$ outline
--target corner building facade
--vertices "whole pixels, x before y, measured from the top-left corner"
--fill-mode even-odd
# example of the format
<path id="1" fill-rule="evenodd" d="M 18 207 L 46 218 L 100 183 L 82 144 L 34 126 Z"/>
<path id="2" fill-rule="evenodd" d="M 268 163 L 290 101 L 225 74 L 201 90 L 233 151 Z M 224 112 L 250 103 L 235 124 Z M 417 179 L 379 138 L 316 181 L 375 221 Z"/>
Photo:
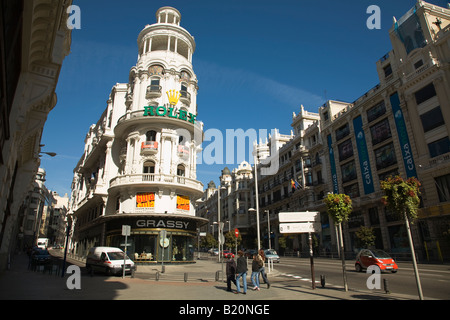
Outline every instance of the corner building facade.
<path id="1" fill-rule="evenodd" d="M 195 216 L 195 201 L 203 196 L 203 186 L 196 178 L 196 157 L 203 130 L 203 124 L 197 120 L 197 79 L 192 66 L 192 56 L 195 50 L 195 39 L 180 25 L 181 15 L 178 10 L 170 7 L 162 7 L 156 13 L 157 23 L 145 27 L 140 33 L 138 39 L 139 56 L 136 66 L 132 67 L 129 76 L 129 84 L 115 84 L 110 95 L 106 109 L 97 124 L 91 127 L 86 137 L 84 154 L 75 168 L 70 208 L 75 222 L 73 251 L 80 256 L 85 256 L 91 247 L 102 245 L 120 247 L 125 242 L 121 227 L 128 224 L 131 228 L 127 250 L 128 254 L 135 262 L 150 263 L 192 262 L 198 228 L 207 221 Z M 166 231 L 165 239 L 161 231 Z"/>

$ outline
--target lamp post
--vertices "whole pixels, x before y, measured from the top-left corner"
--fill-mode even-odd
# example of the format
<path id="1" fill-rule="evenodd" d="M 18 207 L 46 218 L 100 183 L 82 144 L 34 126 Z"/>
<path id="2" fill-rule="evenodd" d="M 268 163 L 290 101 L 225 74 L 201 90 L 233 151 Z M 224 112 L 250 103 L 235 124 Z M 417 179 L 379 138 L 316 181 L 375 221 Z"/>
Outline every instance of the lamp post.
<path id="1" fill-rule="evenodd" d="M 258 211 L 253 208 L 251 208 L 247 211 L 252 212 L 256 212 L 257 228 L 257 249 L 259 253 L 260 247 L 260 233 L 259 216 Z"/>
<path id="2" fill-rule="evenodd" d="M 268 210 L 263 211 L 266 213 L 267 213 L 268 230 L 268 249 L 271 249 L 271 240 L 270 223 L 270 211 Z"/>

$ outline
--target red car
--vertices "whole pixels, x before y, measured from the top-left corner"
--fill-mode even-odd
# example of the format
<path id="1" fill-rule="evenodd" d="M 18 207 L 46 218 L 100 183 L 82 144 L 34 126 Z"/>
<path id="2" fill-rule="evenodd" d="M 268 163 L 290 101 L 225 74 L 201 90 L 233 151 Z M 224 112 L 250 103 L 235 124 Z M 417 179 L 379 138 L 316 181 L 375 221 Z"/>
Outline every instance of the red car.
<path id="1" fill-rule="evenodd" d="M 362 249 L 358 254 L 356 258 L 355 266 L 355 270 L 359 272 L 365 269 L 372 265 L 377 265 L 381 270 L 390 271 L 394 273 L 398 271 L 398 267 L 394 260 L 387 253 L 382 250 L 375 249 L 371 250 L 367 249 Z"/>
<path id="2" fill-rule="evenodd" d="M 223 250 L 223 257 L 228 258 L 230 255 L 232 259 L 233 257 L 234 259 L 234 254 L 229 250 Z"/>

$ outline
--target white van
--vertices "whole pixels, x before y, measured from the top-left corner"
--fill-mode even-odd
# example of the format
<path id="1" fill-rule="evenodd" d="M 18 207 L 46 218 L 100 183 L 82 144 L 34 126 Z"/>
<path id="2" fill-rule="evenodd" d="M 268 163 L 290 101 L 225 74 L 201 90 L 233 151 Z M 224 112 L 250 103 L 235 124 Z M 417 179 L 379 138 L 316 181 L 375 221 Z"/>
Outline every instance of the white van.
<path id="1" fill-rule="evenodd" d="M 86 267 L 88 272 L 95 271 L 99 271 L 104 272 L 108 275 L 119 275 L 123 273 L 123 269 L 124 257 L 125 253 L 119 248 L 111 247 L 94 247 L 89 250 L 88 255 L 86 259 Z M 132 271 L 136 271 L 136 266 L 132 260 L 127 256 L 125 264 L 125 273 L 131 273 Z"/>

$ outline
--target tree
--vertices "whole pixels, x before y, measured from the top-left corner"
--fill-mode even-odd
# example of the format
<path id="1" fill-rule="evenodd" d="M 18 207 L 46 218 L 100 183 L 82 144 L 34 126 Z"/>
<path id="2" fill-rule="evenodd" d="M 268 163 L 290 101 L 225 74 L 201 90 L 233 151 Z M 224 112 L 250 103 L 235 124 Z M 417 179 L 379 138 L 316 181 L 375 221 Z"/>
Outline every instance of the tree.
<path id="1" fill-rule="evenodd" d="M 201 243 L 202 247 L 210 248 L 214 248 L 217 247 L 217 241 L 212 234 L 209 233 L 205 236 L 207 237 L 202 238 Z"/>
<path id="2" fill-rule="evenodd" d="M 340 249 L 340 253 L 341 257 L 343 273 L 344 287 L 345 291 L 348 291 L 348 286 L 346 274 L 346 270 L 344 252 L 344 246 L 342 232 L 342 221 L 348 221 L 348 218 L 352 211 L 352 202 L 349 196 L 345 194 L 335 194 L 329 193 L 325 199 L 323 200 L 326 205 L 328 214 L 330 215 L 334 222 L 338 227 Z"/>
<path id="3" fill-rule="evenodd" d="M 410 223 L 413 223 L 415 219 L 417 219 L 420 202 L 420 198 L 419 197 L 420 193 L 419 189 L 421 185 L 419 181 L 416 178 L 412 177 L 405 180 L 398 176 L 393 177 L 389 177 L 385 180 L 380 182 L 381 188 L 385 194 L 382 198 L 382 202 L 393 212 L 402 217 L 405 222 L 411 252 L 418 290 L 419 297 L 422 301 L 423 298 L 420 280 L 410 228 Z"/>
<path id="4" fill-rule="evenodd" d="M 368 248 L 375 245 L 375 238 L 376 238 L 373 231 L 373 228 L 365 227 L 366 226 L 362 226 L 355 232 L 356 236 L 359 240 L 362 247 L 367 248 Z"/>
<path id="5" fill-rule="evenodd" d="M 230 231 L 225 234 L 225 247 L 229 248 L 230 249 L 234 248 L 239 247 L 242 240 L 242 238 L 240 232 L 236 241 L 236 237 L 234 231 Z"/>

